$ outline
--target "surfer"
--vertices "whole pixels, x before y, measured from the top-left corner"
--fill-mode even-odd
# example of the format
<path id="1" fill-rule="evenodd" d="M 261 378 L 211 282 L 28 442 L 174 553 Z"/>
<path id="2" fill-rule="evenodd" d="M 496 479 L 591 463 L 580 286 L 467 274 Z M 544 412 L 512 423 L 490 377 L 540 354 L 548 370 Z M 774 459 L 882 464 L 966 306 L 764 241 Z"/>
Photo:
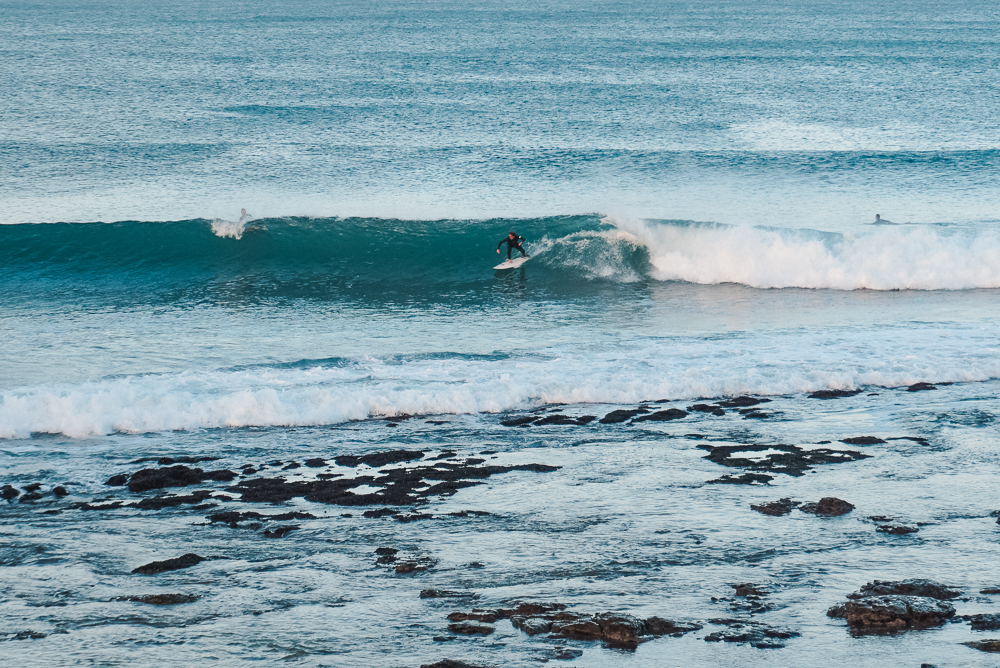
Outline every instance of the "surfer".
<path id="1" fill-rule="evenodd" d="M 241 216 L 239 220 L 239 224 L 244 224 L 253 219 L 253 216 L 247 212 L 246 208 L 241 208 Z"/>
<path id="2" fill-rule="evenodd" d="M 505 242 L 507 245 L 507 255 L 508 261 L 511 261 L 511 251 L 515 248 L 521 252 L 522 256 L 526 258 L 529 257 L 521 245 L 525 239 L 516 234 L 515 232 L 511 231 L 506 238 L 502 239 L 498 244 L 496 252 L 500 255 L 500 248 Z"/>
<path id="3" fill-rule="evenodd" d="M 871 224 L 878 225 L 891 225 L 896 224 L 889 221 L 881 218 L 879 213 L 875 213 L 875 221 Z"/>

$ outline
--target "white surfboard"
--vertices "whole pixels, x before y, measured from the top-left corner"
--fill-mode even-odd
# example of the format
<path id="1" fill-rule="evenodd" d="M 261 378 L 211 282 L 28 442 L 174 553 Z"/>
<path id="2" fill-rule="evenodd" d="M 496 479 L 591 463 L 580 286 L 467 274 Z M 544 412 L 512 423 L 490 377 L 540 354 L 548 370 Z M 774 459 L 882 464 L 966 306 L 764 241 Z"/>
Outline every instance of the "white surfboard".
<path id="1" fill-rule="evenodd" d="M 494 267 L 495 270 L 505 270 L 519 267 L 527 261 L 530 257 L 520 257 L 504 262 Z"/>

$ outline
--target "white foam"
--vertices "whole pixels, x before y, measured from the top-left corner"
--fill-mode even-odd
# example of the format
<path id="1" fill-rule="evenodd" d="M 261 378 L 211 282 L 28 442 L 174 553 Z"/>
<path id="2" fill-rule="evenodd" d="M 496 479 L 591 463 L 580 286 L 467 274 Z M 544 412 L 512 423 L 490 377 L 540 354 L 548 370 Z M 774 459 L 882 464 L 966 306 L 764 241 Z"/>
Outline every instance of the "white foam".
<path id="1" fill-rule="evenodd" d="M 804 288 L 896 290 L 952 290 L 1000 287 L 1000 234 L 993 230 L 951 230 L 922 226 L 873 227 L 857 233 L 840 234 L 741 226 L 660 224 L 639 219 L 605 218 L 606 222 L 635 236 L 648 249 L 653 279 L 704 284 L 737 283 L 758 288 Z"/>
<path id="2" fill-rule="evenodd" d="M 212 232 L 217 236 L 223 238 L 228 238 L 241 239 L 249 220 L 234 221 L 230 221 L 216 218 L 212 221 L 211 226 Z"/>

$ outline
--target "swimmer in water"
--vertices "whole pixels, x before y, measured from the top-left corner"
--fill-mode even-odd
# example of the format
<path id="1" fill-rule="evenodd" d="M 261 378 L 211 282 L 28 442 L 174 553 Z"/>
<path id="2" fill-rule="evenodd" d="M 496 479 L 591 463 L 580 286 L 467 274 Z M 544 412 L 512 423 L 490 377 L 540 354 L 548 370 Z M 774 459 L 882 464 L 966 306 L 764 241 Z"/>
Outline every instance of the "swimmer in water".
<path id="1" fill-rule="evenodd" d="M 249 221 L 253 219 L 253 216 L 247 212 L 246 208 L 241 208 L 241 216 L 238 223 L 244 224 Z"/>

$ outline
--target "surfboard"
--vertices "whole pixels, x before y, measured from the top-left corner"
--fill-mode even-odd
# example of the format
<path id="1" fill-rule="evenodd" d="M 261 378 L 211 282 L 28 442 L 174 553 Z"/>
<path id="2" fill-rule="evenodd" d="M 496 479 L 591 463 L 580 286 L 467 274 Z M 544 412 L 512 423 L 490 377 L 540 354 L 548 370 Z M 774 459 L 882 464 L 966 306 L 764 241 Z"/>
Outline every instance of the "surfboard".
<path id="1" fill-rule="evenodd" d="M 530 257 L 520 257 L 507 261 L 506 261 L 494 267 L 495 270 L 505 270 L 519 267 L 527 261 Z"/>

